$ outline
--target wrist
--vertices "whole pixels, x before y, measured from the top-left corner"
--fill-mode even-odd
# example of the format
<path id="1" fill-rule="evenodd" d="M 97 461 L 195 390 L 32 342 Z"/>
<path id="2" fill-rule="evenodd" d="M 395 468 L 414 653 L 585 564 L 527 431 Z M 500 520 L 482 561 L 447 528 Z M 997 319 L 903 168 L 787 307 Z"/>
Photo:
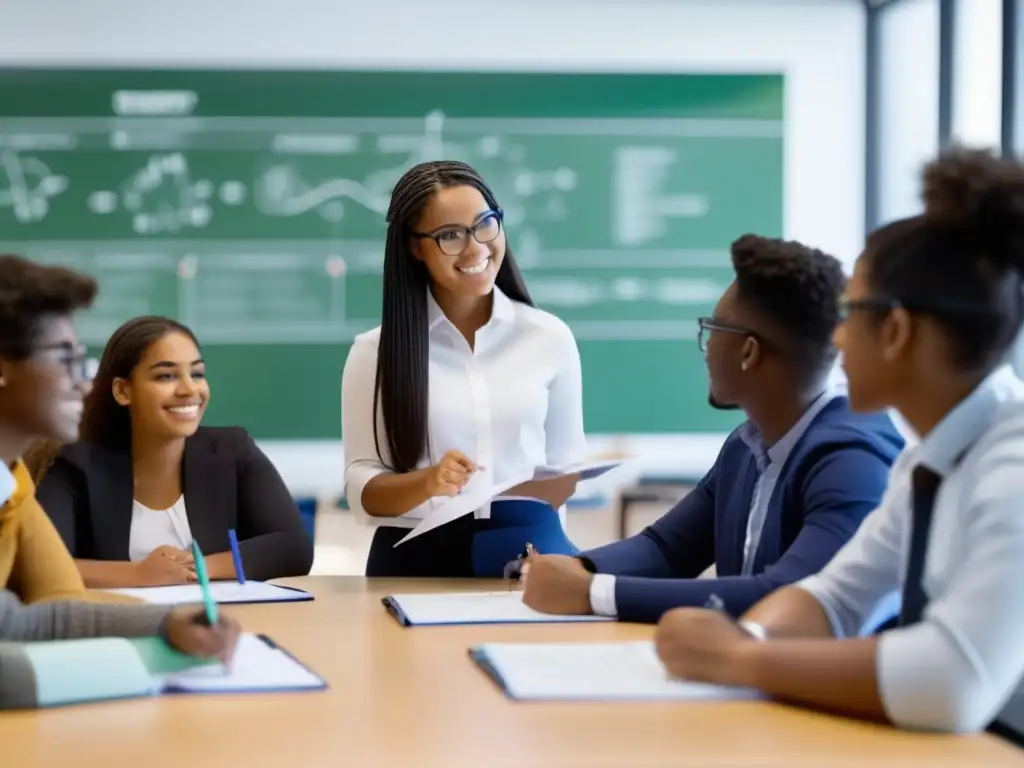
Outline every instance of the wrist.
<path id="1" fill-rule="evenodd" d="M 764 643 L 751 638 L 739 643 L 733 648 L 726 666 L 728 678 L 726 684 L 737 687 L 757 688 L 757 676 L 758 660 L 765 647 Z"/>
<path id="2" fill-rule="evenodd" d="M 173 648 L 174 646 L 170 636 L 169 629 L 170 618 L 173 612 L 169 611 L 160 622 L 157 635 L 164 643 Z"/>

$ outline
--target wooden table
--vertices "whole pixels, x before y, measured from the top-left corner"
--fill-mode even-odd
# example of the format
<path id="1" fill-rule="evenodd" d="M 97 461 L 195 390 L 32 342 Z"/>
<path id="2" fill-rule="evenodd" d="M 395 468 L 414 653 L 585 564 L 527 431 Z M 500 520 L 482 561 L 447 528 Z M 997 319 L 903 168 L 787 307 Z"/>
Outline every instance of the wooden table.
<path id="1" fill-rule="evenodd" d="M 526 768 L 554 766 L 638 768 L 653 766 L 739 767 L 744 766 L 812 767 L 1024 766 L 1024 753 L 990 736 L 960 737 L 909 734 L 763 702 L 612 704 L 512 703 L 467 659 L 467 646 L 484 641 L 632 640 L 650 638 L 651 627 L 623 624 L 449 627 L 404 629 L 382 608 L 380 597 L 390 591 L 494 589 L 494 583 L 374 581 L 356 577 L 318 577 L 286 581 L 315 592 L 315 602 L 228 607 L 250 631 L 265 632 L 326 678 L 332 687 L 328 692 L 242 696 L 188 696 L 116 702 L 0 716 L 0 765 L 21 768 L 47 766 L 160 768 L 167 766 L 330 768 L 399 768 L 520 766 Z"/>

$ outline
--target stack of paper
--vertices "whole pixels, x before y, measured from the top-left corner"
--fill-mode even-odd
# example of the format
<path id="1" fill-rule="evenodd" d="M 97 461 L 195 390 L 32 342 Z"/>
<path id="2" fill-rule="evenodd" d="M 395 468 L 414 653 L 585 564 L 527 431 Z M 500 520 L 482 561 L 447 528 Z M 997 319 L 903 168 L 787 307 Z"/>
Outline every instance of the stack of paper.
<path id="1" fill-rule="evenodd" d="M 252 603 L 309 601 L 314 599 L 310 593 L 297 589 L 256 581 L 246 581 L 245 585 L 233 581 L 217 581 L 210 584 L 213 599 L 219 603 L 233 603 L 237 604 Z M 138 598 L 148 603 L 168 605 L 202 603 L 203 598 L 200 586 L 195 584 L 160 587 L 125 588 L 105 590 L 109 592 Z"/>
<path id="2" fill-rule="evenodd" d="M 398 594 L 384 598 L 383 604 L 403 626 L 424 626 L 511 623 L 546 623 L 612 621 L 606 617 L 587 615 L 559 615 L 542 613 L 525 606 L 520 591 L 499 591 L 493 592 Z"/>
<path id="3" fill-rule="evenodd" d="M 761 698 L 762 694 L 751 689 L 726 687 L 680 680 L 670 677 L 658 658 L 651 642 L 629 642 L 625 643 L 509 643 L 484 644 L 470 649 L 470 657 L 514 700 L 638 701 L 642 700 L 659 701 L 752 699 Z"/>

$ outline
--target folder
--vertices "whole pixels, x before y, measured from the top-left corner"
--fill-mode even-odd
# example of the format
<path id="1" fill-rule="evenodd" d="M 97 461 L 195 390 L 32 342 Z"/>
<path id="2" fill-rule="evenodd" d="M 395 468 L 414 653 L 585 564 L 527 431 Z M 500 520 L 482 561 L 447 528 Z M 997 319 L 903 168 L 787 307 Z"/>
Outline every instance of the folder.
<path id="1" fill-rule="evenodd" d="M 328 687 L 326 681 L 264 635 L 244 634 L 229 669 L 216 660 L 195 658 L 176 651 L 159 638 L 97 638 L 24 644 L 23 648 L 35 675 L 37 707 L 50 707 L 98 701 L 185 693 L 208 694 L 320 691 Z"/>
<path id="2" fill-rule="evenodd" d="M 633 701 L 702 701 L 747 699 L 754 700 L 764 698 L 763 694 L 753 689 L 727 687 L 672 678 L 658 659 L 652 642 L 620 642 L 616 643 L 490 643 L 469 648 L 470 659 L 498 685 L 508 698 L 517 701 L 581 701 L 602 702 Z"/>
<path id="3" fill-rule="evenodd" d="M 608 617 L 589 615 L 561 615 L 541 613 L 526 606 L 522 601 L 522 593 L 518 591 L 488 592 L 393 594 L 382 599 L 384 606 L 401 625 L 406 627 L 487 624 L 544 623 L 600 622 L 614 620 Z"/>
<path id="4" fill-rule="evenodd" d="M 278 602 L 295 602 L 312 601 L 315 596 L 301 589 L 262 582 L 248 580 L 243 584 L 233 581 L 215 581 L 210 584 L 213 599 L 218 603 L 231 604 L 248 604 Z M 186 584 L 169 586 L 107 589 L 103 591 L 137 598 L 147 603 L 164 605 L 197 604 L 204 602 L 199 584 Z"/>

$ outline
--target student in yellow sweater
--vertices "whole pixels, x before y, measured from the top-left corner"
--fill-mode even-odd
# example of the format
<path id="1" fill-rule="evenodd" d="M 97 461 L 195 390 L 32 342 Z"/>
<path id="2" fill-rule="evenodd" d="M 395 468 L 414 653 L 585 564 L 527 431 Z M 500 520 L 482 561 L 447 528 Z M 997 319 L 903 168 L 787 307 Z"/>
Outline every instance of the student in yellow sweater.
<path id="1" fill-rule="evenodd" d="M 90 306 L 98 287 L 89 277 L 68 270 L 40 266 L 14 256 L 1 256 L 0 261 L 0 502 L 6 501 L 0 509 L 0 588 L 7 588 L 25 602 L 85 597 L 85 588 L 77 568 L 52 523 L 36 501 L 32 479 L 20 458 L 37 439 L 68 441 L 76 440 L 82 408 L 85 355 L 71 324 L 71 313 Z M 24 284 L 33 290 L 14 290 L 14 286 Z"/>

